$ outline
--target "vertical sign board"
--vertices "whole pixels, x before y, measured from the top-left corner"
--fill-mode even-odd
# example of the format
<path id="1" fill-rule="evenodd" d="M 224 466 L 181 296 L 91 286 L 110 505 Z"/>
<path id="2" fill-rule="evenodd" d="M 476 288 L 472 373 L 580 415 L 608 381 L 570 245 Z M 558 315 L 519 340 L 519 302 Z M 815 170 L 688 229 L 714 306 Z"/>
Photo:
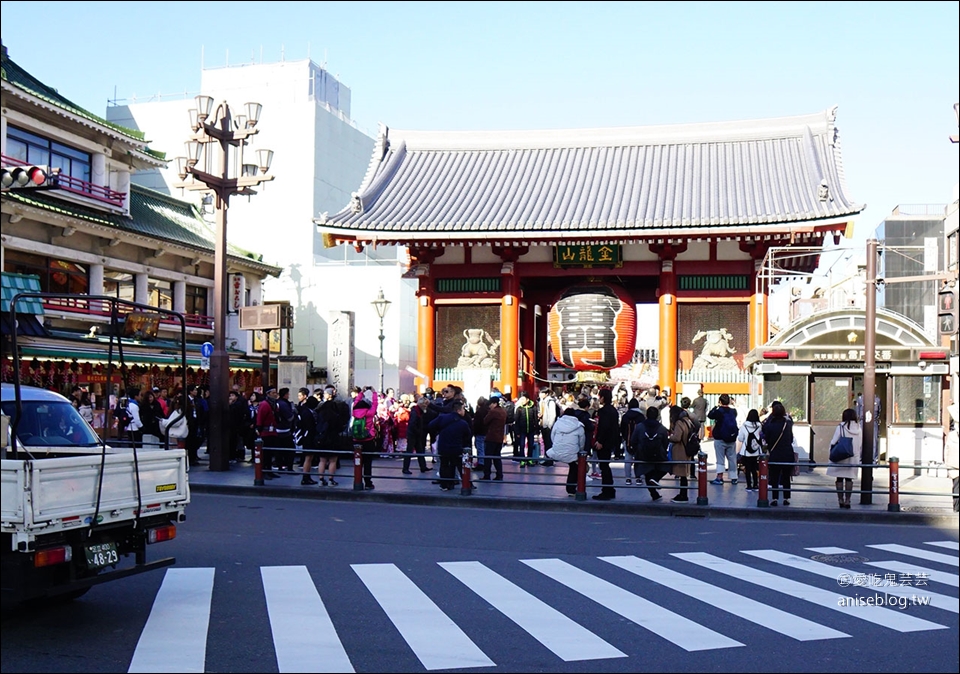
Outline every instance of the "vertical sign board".
<path id="1" fill-rule="evenodd" d="M 296 395 L 299 389 L 306 386 L 307 376 L 307 360 L 306 356 L 278 356 L 278 388 L 289 388 L 291 393 L 290 397 L 291 401 L 297 401 Z"/>
<path id="2" fill-rule="evenodd" d="M 331 384 L 337 388 L 338 396 L 344 398 L 349 398 L 351 389 L 354 385 L 354 312 L 332 311 L 329 314 L 328 337 L 327 372 L 327 383 Z"/>

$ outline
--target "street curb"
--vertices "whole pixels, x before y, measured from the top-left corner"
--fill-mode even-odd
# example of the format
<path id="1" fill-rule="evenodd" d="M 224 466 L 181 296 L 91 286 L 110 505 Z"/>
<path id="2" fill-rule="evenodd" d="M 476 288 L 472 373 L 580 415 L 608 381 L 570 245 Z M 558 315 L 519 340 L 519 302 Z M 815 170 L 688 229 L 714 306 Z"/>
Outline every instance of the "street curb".
<path id="1" fill-rule="evenodd" d="M 960 514 L 939 513 L 839 510 L 785 507 L 771 508 L 751 508 L 724 506 L 698 506 L 692 503 L 684 506 L 667 503 L 627 503 L 612 501 L 600 503 L 577 501 L 570 499 L 517 499 L 476 495 L 466 496 L 443 494 L 430 495 L 376 491 L 354 491 L 350 485 L 340 489 L 304 489 L 298 486 L 258 486 L 190 484 L 192 494 L 218 494 L 253 497 L 274 497 L 338 501 L 365 502 L 523 511 L 570 512 L 581 514 L 610 514 L 675 517 L 697 519 L 738 519 L 792 521 L 822 521 L 844 523 L 922 525 L 960 527 Z"/>

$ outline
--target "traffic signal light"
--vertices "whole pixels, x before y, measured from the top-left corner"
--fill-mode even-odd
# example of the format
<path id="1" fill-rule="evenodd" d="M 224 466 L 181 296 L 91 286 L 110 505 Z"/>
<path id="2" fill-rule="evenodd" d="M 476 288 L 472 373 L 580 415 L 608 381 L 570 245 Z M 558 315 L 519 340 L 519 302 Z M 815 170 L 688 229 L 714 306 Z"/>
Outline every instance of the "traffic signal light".
<path id="1" fill-rule="evenodd" d="M 955 282 L 951 282 L 942 286 L 938 294 L 938 335 L 942 337 L 955 335 L 958 331 L 957 287 Z"/>
<path id="2" fill-rule="evenodd" d="M 57 186 L 60 169 L 39 165 L 27 165 L 25 166 L 3 166 L 0 181 L 4 190 L 28 189 L 43 189 Z"/>

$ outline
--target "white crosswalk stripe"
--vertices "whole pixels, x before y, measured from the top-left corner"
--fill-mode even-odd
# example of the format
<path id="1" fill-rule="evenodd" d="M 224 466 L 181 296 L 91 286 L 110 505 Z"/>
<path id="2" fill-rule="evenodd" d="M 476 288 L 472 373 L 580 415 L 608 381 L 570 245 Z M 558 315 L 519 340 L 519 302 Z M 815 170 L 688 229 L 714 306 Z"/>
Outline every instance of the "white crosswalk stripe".
<path id="1" fill-rule="evenodd" d="M 896 572 L 900 574 L 909 574 L 913 576 L 922 576 L 931 581 L 956 587 L 960 586 L 960 577 L 949 573 L 903 562 L 895 561 L 878 561 L 874 562 L 867 562 L 867 564 L 874 567 Z"/>
<path id="2" fill-rule="evenodd" d="M 851 578 L 857 575 L 855 571 L 838 567 L 790 554 L 772 550 L 754 550 L 742 552 L 756 557 L 832 579 L 837 581 L 843 574 Z M 898 585 L 882 585 L 872 585 L 861 589 L 874 593 L 878 592 L 890 595 L 909 598 L 913 596 L 929 599 L 929 605 L 955 613 L 960 613 L 960 600 L 918 588 Z"/>
<path id="3" fill-rule="evenodd" d="M 132 659 L 128 672 L 158 672 L 168 673 L 191 672 L 204 672 L 208 629 L 215 568 L 187 568 L 183 569 L 167 569 L 150 614 L 143 629 Z"/>
<path id="4" fill-rule="evenodd" d="M 906 546 L 898 544 L 873 544 L 866 547 L 878 549 L 893 553 L 920 558 L 926 560 L 954 566 L 960 566 L 960 558 L 954 556 Z"/>
<path id="5" fill-rule="evenodd" d="M 581 570 L 561 560 L 553 559 L 521 560 L 522 562 L 665 639 L 688 651 L 695 651 L 742 646 L 743 644 L 727 637 L 595 576 Z"/>
<path id="6" fill-rule="evenodd" d="M 758 629 L 803 642 L 849 638 L 853 633 L 848 621 L 838 624 L 844 631 L 817 619 L 824 608 L 900 633 L 948 629 L 937 621 L 947 617 L 934 609 L 960 613 L 960 599 L 948 593 L 960 584 L 957 572 L 928 567 L 940 565 L 958 566 L 956 556 L 893 543 L 863 546 L 929 562 L 929 566 L 896 559 L 871 561 L 853 556 L 844 567 L 812 559 L 808 555 L 856 555 L 858 551 L 834 546 L 807 547 L 807 556 L 771 549 L 738 551 L 760 562 L 740 563 L 705 552 L 671 553 L 671 557 L 707 570 L 707 574 L 669 567 L 632 555 L 601 556 L 596 559 L 610 565 L 608 573 L 595 573 L 558 558 L 515 560 L 543 576 L 513 575 L 509 567 L 495 570 L 479 561 L 444 561 L 436 564 L 503 616 L 562 661 L 569 662 L 632 657 L 606 639 L 622 638 L 610 621 L 574 615 L 537 596 L 548 592 L 553 581 L 595 603 L 597 612 L 609 611 L 689 653 L 745 646 L 724 632 L 734 623 L 711 624 L 717 615 L 708 611 L 691 615 L 687 599 L 671 600 L 681 595 L 751 623 Z M 380 608 L 395 628 L 400 641 L 427 671 L 512 666 L 517 653 L 506 647 L 500 655 L 474 642 L 473 624 L 461 626 L 409 576 L 393 563 L 351 564 L 351 568 L 370 594 L 350 599 Z M 332 590 L 302 566 L 261 566 L 260 579 L 278 672 L 355 672 L 346 644 L 356 643 L 356 624 L 337 624 L 337 612 L 330 613 L 321 595 Z M 168 568 L 129 664 L 129 672 L 205 672 L 216 569 L 211 568 Z M 863 576 L 869 567 L 912 577 L 910 582 L 841 586 L 840 578 Z M 910 603 L 911 611 L 894 610 L 890 602 L 857 603 L 861 595 L 902 602 L 914 596 L 930 603 Z M 777 605 L 750 596 L 751 585 L 787 596 Z M 801 573 L 819 576 L 818 585 L 793 580 Z M 616 584 L 610 574 L 629 573 L 631 585 Z M 919 587 L 923 581 L 939 584 L 946 594 Z M 951 550 L 951 541 L 933 541 L 924 545 Z M 717 583 L 708 573 L 720 574 L 736 580 Z M 655 582 L 656 601 L 646 594 Z M 456 602 L 461 593 L 440 603 Z"/>
<path id="7" fill-rule="evenodd" d="M 746 565 L 728 561 L 708 553 L 693 552 L 695 553 L 672 553 L 675 557 L 750 583 L 762 586 L 812 603 L 822 607 L 827 608 L 901 632 L 909 632 L 942 629 L 947 627 L 921 619 L 895 612 L 885 608 L 870 605 L 842 604 L 837 600 L 841 597 L 836 593 L 788 579 Z"/>
<path id="8" fill-rule="evenodd" d="M 956 551 L 960 551 L 960 542 L 954 541 L 936 541 L 932 542 L 925 542 L 926 545 L 930 545 L 940 547 L 947 549 Z"/>
<path id="9" fill-rule="evenodd" d="M 461 581 L 469 576 L 471 583 L 468 587 L 513 621 L 564 661 L 578 661 L 622 657 L 626 655 L 599 637 L 507 579 L 478 562 L 444 562 L 439 565 Z"/>
<path id="10" fill-rule="evenodd" d="M 261 567 L 261 576 L 270 622 L 279 672 L 355 672 L 310 575 L 305 566 L 276 567 Z M 310 639 L 304 639 L 303 625 L 310 625 Z"/>
<path id="11" fill-rule="evenodd" d="M 427 670 L 491 666 L 495 664 L 473 642 L 433 601 L 393 564 L 353 564 L 352 568 L 373 595 L 424 666 Z"/>
<path id="12" fill-rule="evenodd" d="M 632 556 L 599 558 L 625 570 L 726 611 L 763 627 L 801 641 L 841 638 L 850 636 L 844 633 L 794 615 L 695 578 Z"/>

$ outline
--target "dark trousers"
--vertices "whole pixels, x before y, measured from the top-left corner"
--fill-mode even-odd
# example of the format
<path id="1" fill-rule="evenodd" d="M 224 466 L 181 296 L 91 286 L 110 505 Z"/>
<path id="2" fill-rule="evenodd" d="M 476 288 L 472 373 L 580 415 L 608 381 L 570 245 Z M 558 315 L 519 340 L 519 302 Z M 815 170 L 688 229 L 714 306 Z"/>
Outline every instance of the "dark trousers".
<path id="1" fill-rule="evenodd" d="M 521 433 L 518 431 L 516 435 L 517 445 L 514 449 L 514 456 L 521 457 L 525 456 L 530 459 L 534 458 L 534 452 L 536 440 L 536 435 L 533 431 Z"/>
<path id="2" fill-rule="evenodd" d="M 758 456 L 748 456 L 744 455 L 742 458 L 746 482 L 746 489 L 758 489 L 758 484 L 759 476 L 758 472 L 759 458 Z"/>
<path id="3" fill-rule="evenodd" d="M 552 449 L 552 441 L 551 437 L 550 428 L 545 427 L 541 429 L 541 434 L 543 446 L 543 454 L 545 458 L 547 450 Z"/>
<path id="4" fill-rule="evenodd" d="M 191 433 L 185 440 L 185 447 L 187 451 L 188 463 L 192 465 L 199 462 L 199 449 L 203 439 L 195 433 Z"/>
<path id="5" fill-rule="evenodd" d="M 657 482 L 666 475 L 666 471 L 651 469 L 645 474 L 645 479 Z M 651 497 L 655 498 L 660 495 L 658 489 L 651 487 L 647 487 Z"/>
<path id="6" fill-rule="evenodd" d="M 403 470 L 408 471 L 414 454 L 418 454 L 417 459 L 421 473 L 429 470 L 427 466 L 426 459 L 424 455 L 424 451 L 421 447 L 416 449 L 411 446 L 408 439 L 407 449 L 404 453 L 403 460 Z"/>
<path id="7" fill-rule="evenodd" d="M 684 466 L 685 465 L 681 465 L 675 470 L 674 474 L 680 476 L 680 491 L 676 498 L 679 500 L 685 501 L 689 500 L 687 487 L 689 486 L 688 477 L 696 477 L 696 464 L 692 462 Z"/>
<path id="8" fill-rule="evenodd" d="M 793 467 L 789 465 L 768 465 L 768 472 L 769 486 L 772 490 L 772 500 L 778 500 L 778 494 L 781 487 L 783 488 L 783 499 L 789 499 L 791 495 L 790 490 Z"/>
<path id="9" fill-rule="evenodd" d="M 596 450 L 597 458 L 600 464 L 601 480 L 601 493 L 615 495 L 616 490 L 613 486 L 614 482 L 610 461 L 612 454 L 611 450 L 602 446 Z"/>
<path id="10" fill-rule="evenodd" d="M 491 466 L 494 468 L 497 478 L 502 479 L 503 475 L 502 452 L 502 442 L 485 441 L 484 461 L 483 468 L 484 472 L 483 479 L 489 479 L 490 476 Z"/>
<path id="11" fill-rule="evenodd" d="M 576 494 L 578 485 L 579 467 L 579 461 L 568 462 L 568 473 L 566 483 L 566 492 L 569 494 Z"/>
<path id="12" fill-rule="evenodd" d="M 362 474 L 365 485 L 372 485 L 372 467 L 374 457 L 379 454 L 377 447 L 377 443 L 375 438 L 359 443 L 361 449 L 362 457 Z"/>
<path id="13" fill-rule="evenodd" d="M 456 485 L 457 468 L 462 463 L 462 455 L 449 453 L 440 453 L 440 466 L 439 470 L 440 476 L 440 486 L 453 489 Z"/>

